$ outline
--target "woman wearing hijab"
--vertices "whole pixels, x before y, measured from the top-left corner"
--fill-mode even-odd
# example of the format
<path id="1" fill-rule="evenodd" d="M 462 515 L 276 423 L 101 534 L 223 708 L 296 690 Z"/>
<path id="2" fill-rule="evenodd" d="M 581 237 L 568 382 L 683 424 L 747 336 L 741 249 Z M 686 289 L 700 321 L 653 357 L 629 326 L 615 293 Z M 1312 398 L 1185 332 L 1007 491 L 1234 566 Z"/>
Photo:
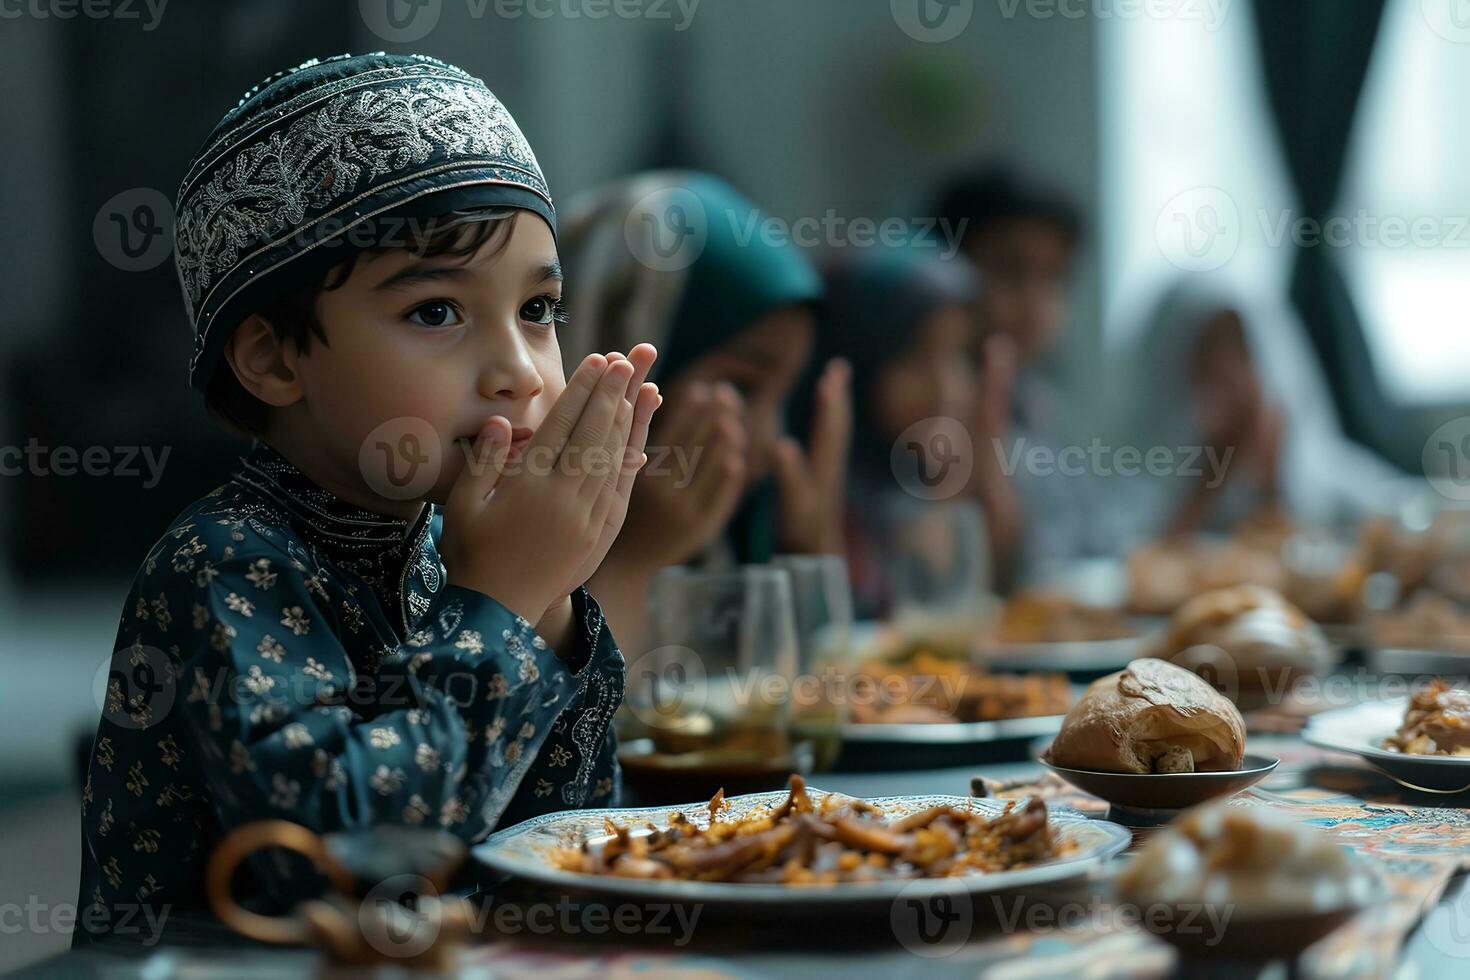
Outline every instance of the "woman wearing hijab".
<path id="1" fill-rule="evenodd" d="M 1134 350 L 1135 390 L 1140 396 L 1134 433 L 1142 447 L 1168 447 L 1176 452 L 1197 447 L 1208 464 L 1158 479 L 1155 514 L 1167 522 L 1154 533 L 1229 532 L 1248 519 L 1284 515 L 1306 523 L 1322 523 L 1385 509 L 1402 489 L 1403 477 L 1372 453 L 1348 440 L 1341 430 L 1317 364 L 1294 317 L 1284 306 L 1267 299 L 1234 294 L 1214 284 L 1187 278 L 1167 292 Z"/>
<path id="2" fill-rule="evenodd" d="M 653 171 L 584 194 L 565 210 L 563 247 L 568 279 L 569 324 L 563 335 L 564 353 L 614 350 L 622 338 L 637 337 L 659 348 L 655 380 L 666 398 L 666 424 L 650 434 L 648 465 L 641 471 L 621 540 L 594 577 L 608 617 L 629 652 L 640 651 L 648 583 L 663 567 L 695 561 L 712 566 L 767 562 L 776 553 L 818 553 L 840 551 L 842 498 L 850 420 L 845 363 L 828 364 L 818 383 L 806 448 L 785 433 L 785 404 L 808 362 L 814 341 L 813 306 L 821 294 L 821 279 L 795 245 L 763 233 L 766 216 L 721 179 L 699 173 Z"/>
<path id="3" fill-rule="evenodd" d="M 945 258 L 921 243 L 906 247 L 861 249 L 833 264 L 827 271 L 825 296 L 819 308 L 815 364 L 843 357 L 851 366 L 854 418 L 846 529 L 847 552 L 860 617 L 885 614 L 893 597 L 891 579 L 898 557 L 888 552 L 884 524 L 938 510 L 934 501 L 962 497 L 975 488 L 976 477 L 945 473 L 967 429 L 980 407 L 982 388 L 978 340 L 972 321 L 980 278 L 963 257 Z M 954 547 L 955 542 L 935 540 L 926 557 L 945 565 L 934 548 Z M 800 403 L 794 421 L 800 428 L 807 403 Z M 973 543 L 982 560 L 987 558 L 983 540 Z M 968 463 L 984 463 L 971 452 Z"/>

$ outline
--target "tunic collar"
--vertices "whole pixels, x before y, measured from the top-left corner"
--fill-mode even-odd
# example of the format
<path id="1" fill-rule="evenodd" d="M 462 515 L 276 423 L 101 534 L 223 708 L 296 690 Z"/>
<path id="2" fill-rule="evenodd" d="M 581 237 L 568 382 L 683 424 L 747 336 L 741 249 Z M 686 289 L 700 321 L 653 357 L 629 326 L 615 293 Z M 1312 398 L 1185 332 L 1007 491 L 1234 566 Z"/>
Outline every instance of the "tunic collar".
<path id="1" fill-rule="evenodd" d="M 384 612 L 400 625 L 405 635 L 424 606 L 421 591 L 435 592 L 442 581 L 442 569 L 430 535 L 434 506 L 425 505 L 417 518 L 411 521 L 364 509 L 322 488 L 270 445 L 257 440 L 232 479 L 264 495 L 283 507 L 302 536 L 335 564 L 365 580 L 374 591 Z"/>

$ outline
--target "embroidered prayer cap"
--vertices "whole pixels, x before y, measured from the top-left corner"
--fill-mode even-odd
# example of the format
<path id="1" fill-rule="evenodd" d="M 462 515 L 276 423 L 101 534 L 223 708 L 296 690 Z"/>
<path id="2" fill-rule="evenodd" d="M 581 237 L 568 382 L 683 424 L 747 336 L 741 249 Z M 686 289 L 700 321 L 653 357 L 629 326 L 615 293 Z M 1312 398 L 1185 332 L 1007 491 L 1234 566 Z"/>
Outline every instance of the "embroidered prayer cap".
<path id="1" fill-rule="evenodd" d="M 287 290 L 315 281 L 357 249 L 394 235 L 393 229 L 465 208 L 510 207 L 536 212 L 556 233 L 555 211 L 541 168 L 515 120 L 481 80 L 456 67 L 427 56 L 377 53 L 310 61 L 270 77 L 250 90 L 213 130 L 189 168 L 176 196 L 176 265 L 195 338 L 189 373 L 193 387 L 206 392 L 228 337 L 245 317 Z"/>

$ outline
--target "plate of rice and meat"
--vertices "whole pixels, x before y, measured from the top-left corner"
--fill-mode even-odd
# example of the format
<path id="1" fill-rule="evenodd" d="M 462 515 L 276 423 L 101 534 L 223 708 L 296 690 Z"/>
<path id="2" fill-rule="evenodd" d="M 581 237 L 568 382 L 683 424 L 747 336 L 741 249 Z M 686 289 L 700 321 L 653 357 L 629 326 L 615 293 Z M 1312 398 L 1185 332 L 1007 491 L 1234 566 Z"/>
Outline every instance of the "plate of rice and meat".
<path id="1" fill-rule="evenodd" d="M 1356 754 L 1403 786 L 1424 792 L 1442 794 L 1470 793 L 1470 691 L 1447 684 L 1443 679 L 1436 679 L 1404 698 L 1367 703 L 1324 713 L 1313 718 L 1303 733 L 1303 740 L 1320 747 Z"/>
<path id="2" fill-rule="evenodd" d="M 1084 874 L 1130 845 L 1130 833 L 1120 826 L 1087 818 L 1074 811 L 1049 810 L 1042 799 L 1010 801 L 952 796 L 909 796 L 863 800 L 808 787 L 794 774 L 788 789 L 668 808 L 585 810 L 546 814 L 493 834 L 472 851 L 477 860 L 495 871 L 542 884 L 640 899 L 676 900 L 734 906 L 772 906 L 816 912 L 928 895 L 997 891 L 1060 881 Z"/>

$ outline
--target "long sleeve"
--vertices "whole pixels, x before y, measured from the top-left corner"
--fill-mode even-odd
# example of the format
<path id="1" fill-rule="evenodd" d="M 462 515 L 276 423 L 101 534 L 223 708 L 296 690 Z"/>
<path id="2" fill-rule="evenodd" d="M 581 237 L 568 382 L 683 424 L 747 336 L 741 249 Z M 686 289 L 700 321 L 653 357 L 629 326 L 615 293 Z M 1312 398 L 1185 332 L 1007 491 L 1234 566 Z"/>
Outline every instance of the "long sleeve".
<path id="1" fill-rule="evenodd" d="M 595 642 L 576 677 L 525 621 L 485 594 L 445 585 L 404 642 L 373 665 L 356 662 L 342 641 L 343 632 L 362 627 L 355 603 L 321 567 L 313 568 L 275 548 L 255 547 L 218 563 L 195 611 L 194 643 L 184 658 L 180 712 L 207 760 L 204 767 L 222 829 L 265 817 L 282 817 L 320 833 L 386 823 L 439 826 L 470 842 L 494 830 L 530 772 L 576 764 L 558 782 L 563 795 L 587 796 L 610 722 L 582 710 L 585 681 L 605 682 L 605 661 L 617 648 Z M 557 727 L 598 729 L 584 740 L 594 758 L 578 759 L 574 739 L 558 741 L 562 752 L 541 759 L 546 741 Z"/>
<path id="2" fill-rule="evenodd" d="M 441 828 L 472 844 L 509 823 L 545 812 L 614 802 L 617 776 L 612 718 L 624 694 L 624 663 L 597 604 L 583 588 L 572 595 L 574 629 L 562 650 L 553 651 L 531 626 L 492 597 L 447 583 L 437 547 L 441 516 L 426 508 L 413 522 L 362 510 L 327 493 L 262 442 L 229 482 L 184 510 L 145 556 L 122 611 L 81 803 L 82 857 L 78 903 L 87 924 L 77 935 L 123 934 L 128 915 L 205 908 L 204 865 L 223 837 L 240 825 L 271 818 L 288 820 L 321 834 L 395 825 Z M 300 860 L 272 852 L 255 856 L 233 890 L 241 902 L 273 915 L 321 892 L 324 883 Z"/>

